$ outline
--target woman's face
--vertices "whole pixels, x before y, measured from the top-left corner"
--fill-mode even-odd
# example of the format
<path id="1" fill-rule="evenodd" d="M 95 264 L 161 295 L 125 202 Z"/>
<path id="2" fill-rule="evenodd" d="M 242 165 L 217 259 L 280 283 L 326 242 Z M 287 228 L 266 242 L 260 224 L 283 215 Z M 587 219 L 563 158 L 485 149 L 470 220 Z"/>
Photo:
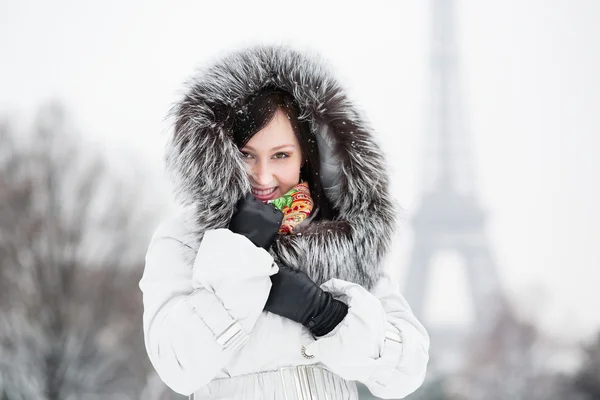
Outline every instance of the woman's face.
<path id="1" fill-rule="evenodd" d="M 302 156 L 299 144 L 287 115 L 279 108 L 270 122 L 253 136 L 241 150 L 248 167 L 253 196 L 265 202 L 282 196 L 299 182 L 300 168 L 302 164 Z"/>

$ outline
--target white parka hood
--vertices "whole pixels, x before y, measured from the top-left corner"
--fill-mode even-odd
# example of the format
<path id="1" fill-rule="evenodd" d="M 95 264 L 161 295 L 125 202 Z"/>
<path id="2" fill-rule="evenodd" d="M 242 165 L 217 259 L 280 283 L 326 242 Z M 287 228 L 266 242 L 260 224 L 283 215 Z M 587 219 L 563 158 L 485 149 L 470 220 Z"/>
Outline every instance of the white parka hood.
<path id="1" fill-rule="evenodd" d="M 394 205 L 389 192 L 387 170 L 382 152 L 375 140 L 372 129 L 318 55 L 305 53 L 278 46 L 257 46 L 235 52 L 198 72 L 188 83 L 185 95 L 173 108 L 174 128 L 167 144 L 166 165 L 174 181 L 179 203 L 195 208 L 196 224 L 195 238 L 199 241 L 206 230 L 226 227 L 234 211 L 236 201 L 251 189 L 241 155 L 233 140 L 228 125 L 232 113 L 238 112 L 249 98 L 265 87 L 277 87 L 292 94 L 300 109 L 300 119 L 307 121 L 317 138 L 321 162 L 321 179 L 327 198 L 339 215 L 334 221 L 315 221 L 301 228 L 296 235 L 279 237 L 272 249 L 276 260 L 305 271 L 319 284 L 337 278 L 360 284 L 369 290 L 381 276 L 383 259 L 395 228 Z"/>

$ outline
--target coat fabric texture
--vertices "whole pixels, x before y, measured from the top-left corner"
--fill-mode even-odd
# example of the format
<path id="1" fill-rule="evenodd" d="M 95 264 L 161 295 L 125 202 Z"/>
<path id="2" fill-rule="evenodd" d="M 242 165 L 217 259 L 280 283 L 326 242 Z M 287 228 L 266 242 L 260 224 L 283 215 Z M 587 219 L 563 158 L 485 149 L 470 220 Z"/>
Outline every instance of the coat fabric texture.
<path id="1" fill-rule="evenodd" d="M 172 111 L 175 126 L 167 144 L 166 161 L 182 211 L 159 226 L 151 241 L 140 286 L 144 299 L 144 335 L 149 357 L 162 380 L 175 391 L 185 395 L 195 393 L 197 399 L 257 399 L 298 398 L 312 392 L 313 398 L 357 398 L 352 381 L 362 381 L 377 397 L 401 398 L 417 389 L 424 382 L 430 339 L 382 265 L 395 227 L 395 208 L 389 190 L 385 161 L 370 126 L 319 56 L 278 46 L 258 46 L 235 52 L 198 72 L 188 83 L 187 93 Z M 334 221 L 307 221 L 296 228 L 294 235 L 280 235 L 269 252 L 252 244 L 249 240 L 226 229 L 237 200 L 251 190 L 244 162 L 228 128 L 233 114 L 242 111 L 247 99 L 264 87 L 278 87 L 292 94 L 300 110 L 300 118 L 308 121 L 319 149 L 321 165 L 320 177 L 328 199 L 339 215 Z M 303 270 L 319 285 L 350 306 L 347 317 L 327 336 L 315 339 L 304 326 L 263 310 L 271 286 L 270 277 L 282 263 Z M 285 378 L 291 368 L 290 380 Z"/>

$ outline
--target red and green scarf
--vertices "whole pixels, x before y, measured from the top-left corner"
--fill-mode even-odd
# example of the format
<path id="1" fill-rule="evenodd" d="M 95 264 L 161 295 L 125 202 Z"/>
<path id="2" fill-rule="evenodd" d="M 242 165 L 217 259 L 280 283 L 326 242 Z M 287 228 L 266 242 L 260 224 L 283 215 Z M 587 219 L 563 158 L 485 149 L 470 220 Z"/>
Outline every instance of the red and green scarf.
<path id="1" fill-rule="evenodd" d="M 301 182 L 295 186 L 283 196 L 268 202 L 272 204 L 283 212 L 284 216 L 279 232 L 279 234 L 293 234 L 295 226 L 296 227 L 310 215 L 313 208 L 313 203 L 308 185 L 306 182 Z"/>

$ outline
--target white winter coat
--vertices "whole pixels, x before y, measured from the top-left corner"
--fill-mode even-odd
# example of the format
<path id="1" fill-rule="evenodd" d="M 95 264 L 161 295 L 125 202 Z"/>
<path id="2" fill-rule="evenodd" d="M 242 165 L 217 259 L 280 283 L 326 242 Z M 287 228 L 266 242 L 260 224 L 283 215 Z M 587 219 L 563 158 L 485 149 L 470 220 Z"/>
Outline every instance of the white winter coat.
<path id="1" fill-rule="evenodd" d="M 167 143 L 165 160 L 179 201 L 186 210 L 159 226 L 150 244 L 141 285 L 144 303 L 144 333 L 148 354 L 160 377 L 176 392 L 196 395 L 196 399 L 357 399 L 355 381 L 363 382 L 377 397 L 400 398 L 417 389 L 423 381 L 428 360 L 429 337 L 384 269 L 384 262 L 396 226 L 394 201 L 389 191 L 388 168 L 371 126 L 319 55 L 303 53 L 283 46 L 257 46 L 234 52 L 198 72 L 171 113 L 175 123 Z M 296 226 L 294 235 L 279 235 L 268 253 L 241 236 L 227 230 L 237 200 L 249 192 L 251 186 L 244 161 L 231 135 L 236 116 L 244 114 L 248 101 L 264 88 L 277 88 L 291 94 L 298 109 L 298 117 L 314 137 L 320 162 L 319 179 L 332 212 L 329 217 Z M 330 334 L 315 340 L 303 325 L 263 310 L 271 285 L 269 276 L 278 271 L 278 264 L 301 269 L 315 282 L 349 305 L 348 315 Z"/>
<path id="2" fill-rule="evenodd" d="M 198 249 L 190 241 L 190 226 L 194 224 L 193 215 L 184 211 L 159 226 L 153 237 L 146 256 L 146 265 L 140 287 L 143 293 L 144 312 L 143 321 L 145 341 L 150 360 L 163 381 L 176 392 L 186 395 L 195 393 L 196 399 L 297 399 L 306 398 L 357 399 L 354 381 L 361 381 L 376 396 L 383 398 L 401 398 L 416 390 L 423 382 L 428 361 L 429 339 L 427 332 L 414 316 L 392 279 L 386 273 L 369 292 L 360 285 L 333 278 L 321 287 L 349 305 L 348 315 L 330 334 L 316 339 L 301 324 L 263 310 L 271 285 L 269 276 L 279 271 L 269 252 L 255 246 L 246 238 L 223 228 L 206 231 Z"/>

